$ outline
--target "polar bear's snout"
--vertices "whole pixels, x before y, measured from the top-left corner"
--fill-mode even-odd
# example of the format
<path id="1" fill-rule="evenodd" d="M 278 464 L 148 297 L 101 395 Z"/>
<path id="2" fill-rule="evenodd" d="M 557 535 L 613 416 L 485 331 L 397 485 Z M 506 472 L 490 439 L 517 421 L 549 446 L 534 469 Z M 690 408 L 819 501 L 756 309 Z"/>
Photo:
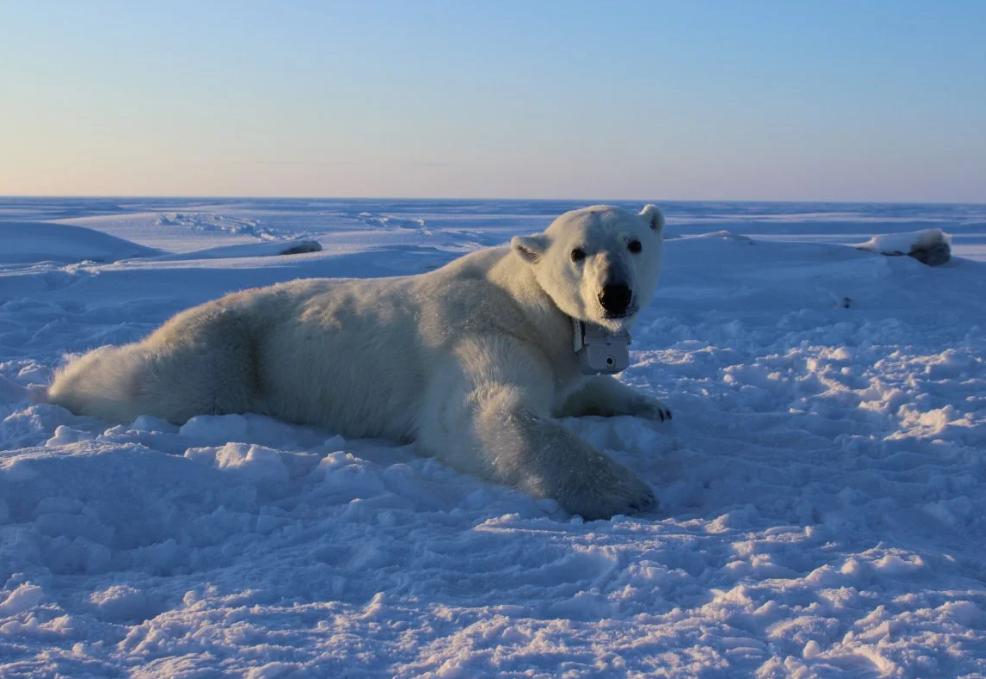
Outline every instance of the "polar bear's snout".
<path id="1" fill-rule="evenodd" d="M 608 315 L 615 318 L 626 316 L 630 307 L 632 296 L 632 291 L 630 287 L 623 283 L 606 284 L 600 292 L 598 297 L 601 305 Z"/>
<path id="2" fill-rule="evenodd" d="M 627 263 L 617 253 L 602 251 L 595 256 L 598 261 L 595 272 L 597 291 L 597 300 L 606 318 L 618 319 L 633 315 L 637 310 L 634 304 L 634 278 Z"/>

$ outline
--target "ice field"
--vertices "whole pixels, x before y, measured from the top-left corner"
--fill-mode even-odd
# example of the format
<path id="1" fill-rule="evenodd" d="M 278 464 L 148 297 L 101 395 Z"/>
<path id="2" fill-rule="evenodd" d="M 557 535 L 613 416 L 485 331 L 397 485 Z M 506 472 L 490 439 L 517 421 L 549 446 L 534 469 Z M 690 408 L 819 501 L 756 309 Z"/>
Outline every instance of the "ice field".
<path id="1" fill-rule="evenodd" d="M 457 677 L 983 677 L 986 665 L 986 206 L 659 202 L 668 218 L 665 266 L 657 296 L 633 329 L 632 366 L 620 378 L 662 399 L 675 411 L 672 423 L 655 423 L 624 417 L 570 419 L 566 425 L 642 474 L 662 502 L 659 511 L 590 523 L 509 488 L 489 484 L 382 440 L 345 440 L 331 431 L 294 426 L 251 414 L 195 418 L 180 428 L 148 416 L 117 427 L 36 400 L 66 357 L 95 347 L 137 341 L 177 311 L 232 291 L 302 277 L 369 277 L 424 273 L 466 252 L 540 230 L 561 212 L 593 201 L 491 201 L 0 198 L 0 677 L 268 678 Z M 880 235 L 934 228 L 951 234 L 953 259 L 939 268 L 849 247 Z M 302 239 L 320 242 L 323 251 L 296 255 L 274 254 Z"/>

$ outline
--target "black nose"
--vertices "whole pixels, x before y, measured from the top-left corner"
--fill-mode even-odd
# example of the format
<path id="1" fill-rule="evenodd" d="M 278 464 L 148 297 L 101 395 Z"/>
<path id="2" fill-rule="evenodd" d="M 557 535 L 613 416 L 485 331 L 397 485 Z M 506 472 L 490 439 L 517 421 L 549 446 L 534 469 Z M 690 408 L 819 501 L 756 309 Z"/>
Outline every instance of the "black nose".
<path id="1" fill-rule="evenodd" d="M 625 313 L 631 301 L 632 293 L 628 286 L 621 284 L 604 286 L 599 295 L 599 300 L 603 308 L 610 314 L 619 315 Z"/>

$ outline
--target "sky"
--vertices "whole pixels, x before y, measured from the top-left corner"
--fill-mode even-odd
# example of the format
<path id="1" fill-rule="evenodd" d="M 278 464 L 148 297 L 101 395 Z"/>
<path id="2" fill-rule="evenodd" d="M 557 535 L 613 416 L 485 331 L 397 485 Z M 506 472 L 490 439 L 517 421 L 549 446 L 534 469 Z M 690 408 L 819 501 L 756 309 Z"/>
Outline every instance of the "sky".
<path id="1" fill-rule="evenodd" d="M 389 197 L 986 202 L 986 3 L 978 0 L 829 2 L 515 1 L 511 0 L 223 2 L 0 0 L 0 195 Z"/>

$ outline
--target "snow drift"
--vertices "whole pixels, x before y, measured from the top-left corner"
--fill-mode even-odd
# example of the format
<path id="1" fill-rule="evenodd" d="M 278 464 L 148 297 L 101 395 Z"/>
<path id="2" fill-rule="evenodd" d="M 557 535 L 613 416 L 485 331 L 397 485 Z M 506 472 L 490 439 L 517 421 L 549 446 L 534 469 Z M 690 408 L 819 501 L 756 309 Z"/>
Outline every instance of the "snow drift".
<path id="1" fill-rule="evenodd" d="M 46 261 L 70 263 L 88 260 L 96 262 L 112 262 L 122 259 L 159 254 L 159 251 L 91 229 L 68 225 L 37 222 L 0 222 L 0 264 L 22 264 Z"/>

